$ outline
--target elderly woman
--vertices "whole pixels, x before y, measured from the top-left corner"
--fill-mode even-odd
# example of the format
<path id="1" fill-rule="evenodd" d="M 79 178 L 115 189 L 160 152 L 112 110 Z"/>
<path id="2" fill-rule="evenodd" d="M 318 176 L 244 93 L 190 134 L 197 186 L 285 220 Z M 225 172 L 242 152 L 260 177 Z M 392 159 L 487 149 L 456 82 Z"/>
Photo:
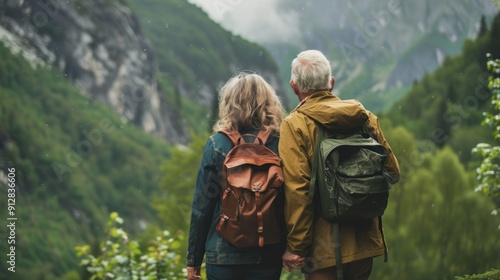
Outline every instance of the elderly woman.
<path id="1" fill-rule="evenodd" d="M 226 155 L 233 146 L 232 140 L 219 131 L 238 131 L 241 135 L 248 134 L 256 135 L 261 130 L 272 132 L 265 145 L 274 152 L 278 154 L 279 127 L 283 118 L 283 110 L 280 100 L 271 86 L 260 75 L 243 73 L 232 78 L 224 85 L 219 94 L 219 118 L 213 128 L 214 134 L 208 139 L 200 165 L 193 199 L 187 259 L 187 265 L 188 279 L 201 279 L 200 270 L 204 255 L 206 260 L 206 271 L 208 279 L 226 279 L 230 280 L 239 279 L 279 280 L 281 272 L 281 257 L 285 249 L 286 232 L 283 217 L 282 204 L 276 203 L 278 216 L 276 223 L 280 225 L 281 233 L 281 241 L 273 244 L 243 248 L 237 248 L 221 236 L 216 230 L 221 214 L 221 194 L 222 166 Z M 276 202 L 284 200 L 281 193 Z M 252 141 L 253 136 L 245 136 L 248 140 Z"/>

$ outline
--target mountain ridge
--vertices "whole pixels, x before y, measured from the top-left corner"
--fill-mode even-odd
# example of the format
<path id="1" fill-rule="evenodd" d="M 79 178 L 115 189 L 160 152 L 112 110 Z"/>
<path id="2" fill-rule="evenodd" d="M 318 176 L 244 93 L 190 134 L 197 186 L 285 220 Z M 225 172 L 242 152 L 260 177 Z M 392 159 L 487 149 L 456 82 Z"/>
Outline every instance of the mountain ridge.
<path id="1" fill-rule="evenodd" d="M 294 35 L 292 40 L 273 42 L 263 38 L 259 42 L 258 31 L 241 27 L 252 23 L 258 19 L 244 18 L 246 10 L 258 10 L 258 5 L 265 12 L 267 3 L 259 1 L 255 4 L 240 1 L 221 17 L 220 21 L 223 26 L 252 38 L 267 47 L 279 65 L 282 80 L 287 81 L 290 76 L 289 69 L 291 61 L 299 51 L 306 49 L 320 49 L 332 63 L 332 74 L 337 77 L 336 93 L 344 98 L 358 98 L 372 111 L 387 110 L 393 102 L 401 97 L 414 80 L 419 80 L 427 72 L 431 72 L 439 66 L 445 56 L 458 54 L 462 45 L 466 39 L 474 38 L 479 30 L 482 14 L 489 22 L 499 9 L 490 1 L 475 0 L 471 1 L 402 1 L 398 0 L 378 1 L 364 1 L 358 0 L 345 2 L 324 0 L 316 1 L 291 1 L 276 0 L 269 4 L 279 9 L 271 9 L 273 14 L 262 13 L 267 18 L 289 19 L 294 21 Z M 351 72 L 361 66 L 362 70 L 358 79 L 350 79 Z M 287 94 L 293 98 L 293 93 L 288 89 Z"/>
<path id="2" fill-rule="evenodd" d="M 148 133 L 174 144 L 189 142 L 188 130 L 203 131 L 211 127 L 209 122 L 198 120 L 213 118 L 217 101 L 217 93 L 222 83 L 241 70 L 250 69 L 263 75 L 283 97 L 277 65 L 265 49 L 223 29 L 192 4 L 180 0 L 159 1 L 155 0 L 139 1 L 97 0 L 93 2 L 56 0 L 37 1 L 33 0 L 0 0 L 0 40 L 15 53 L 21 53 L 34 66 L 49 66 L 58 69 L 87 97 L 106 104 L 122 117 L 125 122 L 132 123 Z"/>
<path id="3" fill-rule="evenodd" d="M 179 141 L 187 138 L 186 131 L 176 117 L 171 115 L 171 105 L 167 104 L 159 90 L 154 76 L 157 70 L 157 60 L 151 47 L 143 35 L 137 19 L 128 6 L 116 1 L 97 0 L 92 4 L 102 9 L 93 9 L 89 2 L 56 0 L 46 1 L 11 1 L 1 0 L 0 5 L 1 10 L 0 19 L 4 33 L 8 31 L 10 36 L 3 36 L 1 40 L 9 42 L 9 38 L 22 43 L 23 52 L 27 51 L 36 56 L 34 60 L 42 61 L 46 65 L 57 68 L 88 97 L 97 100 L 111 107 L 127 121 L 158 137 L 172 141 Z"/>

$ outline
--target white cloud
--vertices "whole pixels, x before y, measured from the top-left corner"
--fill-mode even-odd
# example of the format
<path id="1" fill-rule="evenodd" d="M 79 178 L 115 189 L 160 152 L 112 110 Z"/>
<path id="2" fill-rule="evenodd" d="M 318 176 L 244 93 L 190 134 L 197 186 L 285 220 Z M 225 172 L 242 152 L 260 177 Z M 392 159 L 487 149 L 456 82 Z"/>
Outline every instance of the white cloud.
<path id="1" fill-rule="evenodd" d="M 279 4 L 281 0 L 256 0 L 252 1 L 236 0 L 190 0 L 190 2 L 199 6 L 205 10 L 213 20 L 219 23 L 225 28 L 248 39 L 259 43 L 280 42 L 284 42 L 300 38 L 299 19 L 299 13 L 289 9 L 284 10 Z"/>

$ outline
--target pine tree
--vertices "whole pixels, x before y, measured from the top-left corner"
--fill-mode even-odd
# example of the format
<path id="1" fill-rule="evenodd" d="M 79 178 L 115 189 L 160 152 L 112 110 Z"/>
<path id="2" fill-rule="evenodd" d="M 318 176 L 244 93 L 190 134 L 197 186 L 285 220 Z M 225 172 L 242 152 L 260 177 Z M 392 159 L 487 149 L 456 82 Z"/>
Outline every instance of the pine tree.
<path id="1" fill-rule="evenodd" d="M 493 58 L 500 58 L 500 13 L 495 16 L 491 26 L 490 37 L 490 44 L 489 51 L 491 54 Z"/>
<path id="2" fill-rule="evenodd" d="M 443 147 L 446 143 L 449 138 L 450 138 L 451 128 L 449 123 L 445 121 L 445 115 L 448 109 L 448 98 L 446 93 L 441 99 L 439 102 L 436 126 L 436 129 L 440 129 L 443 135 L 444 135 L 442 139 L 444 141 L 436 141 L 436 143 L 439 147 Z"/>
<path id="3" fill-rule="evenodd" d="M 478 33 L 478 37 L 481 37 L 488 32 L 488 29 L 486 21 L 484 14 L 481 18 L 479 31 Z"/>

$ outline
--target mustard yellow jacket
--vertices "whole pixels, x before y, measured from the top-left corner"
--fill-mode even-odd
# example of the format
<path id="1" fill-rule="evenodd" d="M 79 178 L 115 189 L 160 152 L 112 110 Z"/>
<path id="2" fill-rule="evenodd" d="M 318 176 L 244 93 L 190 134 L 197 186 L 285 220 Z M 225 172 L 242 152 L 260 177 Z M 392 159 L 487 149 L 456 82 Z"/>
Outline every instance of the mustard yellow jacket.
<path id="1" fill-rule="evenodd" d="M 336 262 L 333 246 L 333 229 L 332 224 L 315 214 L 313 202 L 308 196 L 310 177 L 314 151 L 317 135 L 317 130 L 313 119 L 326 126 L 329 130 L 354 128 L 359 126 L 368 120 L 372 136 L 387 148 L 389 155 L 385 166 L 391 178 L 391 183 L 396 183 L 400 176 L 399 165 L 379 126 L 378 118 L 362 106 L 357 100 L 342 100 L 327 91 L 320 91 L 312 94 L 304 100 L 286 117 L 281 126 L 280 132 L 279 153 L 283 160 L 285 187 L 285 218 L 287 222 L 288 235 L 287 240 L 287 251 L 306 257 L 306 261 L 303 270 L 309 272 L 328 267 L 335 266 Z M 362 223 L 340 225 L 340 233 L 342 257 L 342 262 L 346 263 L 370 257 L 374 257 L 384 254 L 384 245 L 377 217 Z"/>

